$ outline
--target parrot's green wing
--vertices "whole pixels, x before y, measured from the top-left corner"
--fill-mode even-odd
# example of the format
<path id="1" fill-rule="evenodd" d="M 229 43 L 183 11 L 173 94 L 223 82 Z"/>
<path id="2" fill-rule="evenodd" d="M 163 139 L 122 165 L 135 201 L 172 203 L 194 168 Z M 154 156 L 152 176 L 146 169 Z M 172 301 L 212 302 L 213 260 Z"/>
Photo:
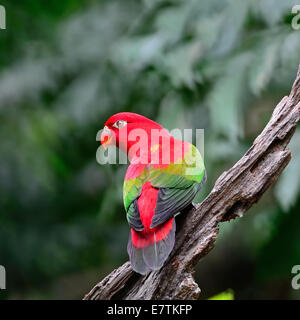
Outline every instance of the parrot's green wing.
<path id="1" fill-rule="evenodd" d="M 123 198 L 125 209 L 127 213 L 127 220 L 130 226 L 136 230 L 136 231 L 140 231 L 144 229 L 144 227 L 140 218 L 139 210 L 138 209 L 137 200 L 141 193 L 142 187 L 146 180 L 147 174 L 147 170 L 146 165 L 138 164 L 140 165 L 135 165 L 131 164 L 128 168 L 126 174 L 123 187 Z"/>
<path id="2" fill-rule="evenodd" d="M 137 200 L 138 199 L 135 199 L 128 208 L 127 213 L 127 219 L 130 226 L 131 227 L 137 231 L 142 231 L 144 228 L 144 226 L 141 220 L 138 207 Z"/>
<path id="3" fill-rule="evenodd" d="M 167 168 L 161 170 L 160 174 L 153 172 L 150 176 L 150 180 L 153 186 L 159 188 L 158 196 L 154 215 L 152 219 L 152 223 L 150 227 L 153 228 L 168 220 L 176 214 L 181 211 L 191 203 L 197 193 L 201 188 L 206 179 L 206 174 L 204 164 L 201 156 L 196 147 L 190 144 L 189 149 L 180 163 L 169 164 Z"/>

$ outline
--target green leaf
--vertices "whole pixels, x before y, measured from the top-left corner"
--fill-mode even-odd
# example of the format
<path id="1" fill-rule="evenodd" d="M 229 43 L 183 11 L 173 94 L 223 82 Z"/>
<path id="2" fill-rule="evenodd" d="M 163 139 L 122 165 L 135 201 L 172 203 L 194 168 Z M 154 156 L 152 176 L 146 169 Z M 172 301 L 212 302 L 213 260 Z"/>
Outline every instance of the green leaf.
<path id="1" fill-rule="evenodd" d="M 234 294 L 232 290 L 230 289 L 228 289 L 228 290 L 218 294 L 208 299 L 209 300 L 234 300 Z"/>
<path id="2" fill-rule="evenodd" d="M 256 0 L 256 1 L 252 3 L 254 10 L 262 16 L 264 20 L 269 26 L 273 26 L 278 23 L 282 20 L 284 15 L 291 13 L 292 7 L 298 3 L 294 0 L 286 0 L 282 1 L 274 0 L 266 0 L 262 1 L 260 0 Z"/>
<path id="3" fill-rule="evenodd" d="M 264 44 L 263 47 L 258 50 L 255 54 L 253 61 L 251 65 L 250 74 L 250 87 L 254 94 L 257 95 L 266 87 L 270 80 L 274 72 L 276 72 L 276 66 L 278 62 L 279 58 L 279 50 L 281 46 L 281 42 L 272 40 L 274 41 L 267 45 Z"/>
<path id="4" fill-rule="evenodd" d="M 155 25 L 157 31 L 168 36 L 169 40 L 175 41 L 181 36 L 185 25 L 189 9 L 188 6 L 180 5 L 182 6 L 168 8 L 161 11 L 156 20 Z"/>
<path id="5" fill-rule="evenodd" d="M 221 24 L 221 27 L 217 44 L 213 54 L 219 55 L 223 55 L 228 53 L 233 50 L 238 43 L 243 31 L 243 27 L 246 21 L 249 5 L 249 1 L 230 0 L 230 5 L 226 6 L 228 7 L 223 11 L 223 20 Z"/>
<path id="6" fill-rule="evenodd" d="M 247 56 L 239 56 L 232 61 L 228 66 L 227 74 L 218 79 L 213 89 L 208 98 L 208 102 L 211 114 L 211 120 L 213 129 L 215 133 L 220 134 L 228 138 L 230 141 L 235 142 L 239 136 L 243 134 L 243 128 L 241 118 L 241 99 L 245 85 L 244 83 L 245 69 L 249 61 L 249 57 Z"/>
<path id="7" fill-rule="evenodd" d="M 200 82 L 199 76 L 195 73 L 194 69 L 194 65 L 201 55 L 202 51 L 201 44 L 198 42 L 192 42 L 171 50 L 167 53 L 161 56 L 158 62 L 158 69 L 161 69 L 171 80 L 173 86 L 177 88 L 184 85 L 193 90 L 195 86 L 195 82 Z"/>

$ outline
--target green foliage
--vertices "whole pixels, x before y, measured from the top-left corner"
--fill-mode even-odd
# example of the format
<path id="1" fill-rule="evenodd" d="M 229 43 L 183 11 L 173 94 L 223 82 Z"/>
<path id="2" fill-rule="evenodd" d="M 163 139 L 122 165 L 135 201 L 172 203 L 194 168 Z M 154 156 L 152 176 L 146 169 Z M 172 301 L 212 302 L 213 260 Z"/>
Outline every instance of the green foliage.
<path id="1" fill-rule="evenodd" d="M 208 299 L 209 300 L 234 300 L 234 294 L 232 290 L 228 290 L 223 292 L 222 292 Z"/>
<path id="2" fill-rule="evenodd" d="M 217 0 L 191 1 L 172 0 L 54 1 L 47 5 L 35 0 L 14 2 L 2 1 L 8 11 L 8 29 L 0 34 L 0 263 L 7 267 L 11 290 L 7 291 L 8 298 L 18 294 L 39 296 L 41 282 L 47 287 L 68 275 L 98 269 L 97 277 L 126 259 L 127 226 L 122 200 L 122 185 L 125 166 L 101 166 L 96 163 L 95 156 L 98 145 L 95 138 L 97 132 L 111 114 L 122 111 L 137 112 L 157 120 L 168 128 L 205 128 L 205 160 L 208 173 L 208 182 L 197 200 L 203 199 L 220 173 L 228 168 L 245 152 L 268 118 L 279 99 L 288 93 L 295 76 L 300 56 L 300 33 L 293 30 L 288 19 L 293 1 L 268 0 L 222 1 Z M 299 207 L 300 180 L 299 171 L 300 152 L 299 147 L 300 136 L 298 131 L 292 141 L 293 159 L 274 191 L 265 196 L 264 204 L 255 208 L 248 220 L 221 225 L 221 239 L 234 239 L 241 232 L 244 242 L 244 251 L 259 261 L 256 273 L 263 277 L 266 264 L 261 257 L 273 256 L 280 239 L 293 238 L 293 249 L 286 251 L 286 261 L 297 263 L 300 244 L 296 236 L 298 228 L 293 214 Z M 289 266 L 283 264 L 280 275 L 289 277 Z M 80 297 L 85 293 L 79 287 L 73 296 Z M 295 228 L 286 227 L 293 221 Z M 45 297 L 53 297 L 49 292 Z"/>

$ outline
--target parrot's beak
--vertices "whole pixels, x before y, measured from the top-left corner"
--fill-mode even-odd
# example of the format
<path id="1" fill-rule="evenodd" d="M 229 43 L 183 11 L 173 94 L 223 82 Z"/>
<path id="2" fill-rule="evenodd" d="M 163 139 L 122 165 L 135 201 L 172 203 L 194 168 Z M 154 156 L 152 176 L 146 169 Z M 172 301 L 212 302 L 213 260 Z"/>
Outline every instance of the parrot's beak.
<path id="1" fill-rule="evenodd" d="M 103 146 L 104 150 L 106 150 L 108 145 L 111 145 L 113 140 L 113 135 L 111 131 L 112 130 L 110 130 L 106 127 L 104 127 L 104 128 L 101 135 L 101 145 Z"/>

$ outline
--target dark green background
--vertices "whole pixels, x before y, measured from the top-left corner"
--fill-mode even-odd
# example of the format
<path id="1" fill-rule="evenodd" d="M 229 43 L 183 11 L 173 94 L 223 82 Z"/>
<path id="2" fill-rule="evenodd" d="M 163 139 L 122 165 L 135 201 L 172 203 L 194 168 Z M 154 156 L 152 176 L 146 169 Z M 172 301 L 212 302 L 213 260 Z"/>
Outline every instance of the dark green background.
<path id="1" fill-rule="evenodd" d="M 0 1 L 7 11 L 7 30 L 0 30 L 0 262 L 7 270 L 7 291 L 0 291 L 0 299 L 60 299 L 81 298 L 94 284 L 127 259 L 126 247 L 128 236 L 128 228 L 122 201 L 122 186 L 126 165 L 98 165 L 94 156 L 99 145 L 95 137 L 109 116 L 120 111 L 133 111 L 152 118 L 168 128 L 205 128 L 205 159 L 208 175 L 208 182 L 197 200 L 201 201 L 212 188 L 217 177 L 239 159 L 268 121 L 274 107 L 284 95 L 288 94 L 296 74 L 300 57 L 300 32 L 291 28 L 291 8 L 297 1 L 266 0 L 144 1 L 115 0 L 105 1 L 51 1 L 23 0 L 19 1 Z M 221 224 L 221 231 L 215 249 L 199 263 L 195 276 L 202 290 L 201 300 L 227 289 L 232 289 L 236 299 L 298 299 L 300 292 L 291 288 L 292 266 L 300 263 L 300 196 L 300 131 L 298 128 L 292 140 L 293 159 L 276 185 L 241 219 Z"/>

